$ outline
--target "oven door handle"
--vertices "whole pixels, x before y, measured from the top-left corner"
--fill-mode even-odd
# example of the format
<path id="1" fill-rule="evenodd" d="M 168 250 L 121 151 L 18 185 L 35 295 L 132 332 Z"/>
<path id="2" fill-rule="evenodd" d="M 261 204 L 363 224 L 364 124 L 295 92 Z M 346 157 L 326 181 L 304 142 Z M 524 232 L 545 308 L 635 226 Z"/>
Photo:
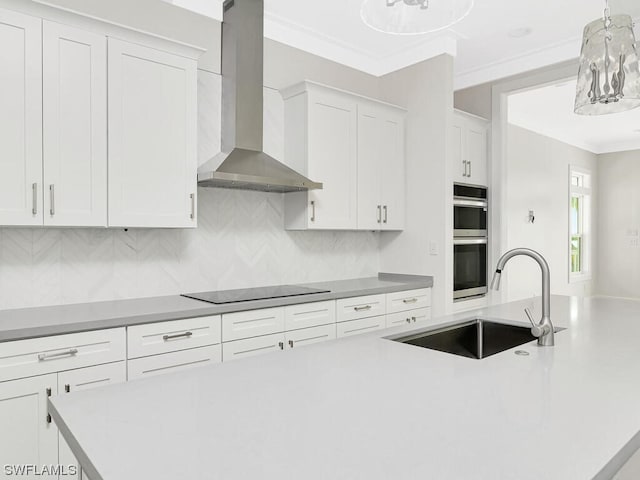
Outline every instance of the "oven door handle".
<path id="1" fill-rule="evenodd" d="M 457 238 L 455 239 L 454 240 L 454 245 L 478 245 L 485 244 L 485 246 L 488 242 L 488 238 Z"/>
<path id="2" fill-rule="evenodd" d="M 456 206 L 468 207 L 483 208 L 488 208 L 488 202 L 484 200 L 472 200 L 460 198 L 454 198 L 453 205 Z"/>

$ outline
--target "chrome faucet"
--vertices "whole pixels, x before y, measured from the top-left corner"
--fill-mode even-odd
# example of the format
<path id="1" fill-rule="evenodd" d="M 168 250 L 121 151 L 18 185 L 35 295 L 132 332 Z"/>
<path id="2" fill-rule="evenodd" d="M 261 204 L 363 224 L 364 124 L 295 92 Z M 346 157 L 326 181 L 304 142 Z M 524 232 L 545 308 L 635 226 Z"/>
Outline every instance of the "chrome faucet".
<path id="1" fill-rule="evenodd" d="M 506 252 L 499 260 L 491 284 L 491 288 L 495 290 L 499 290 L 502 271 L 503 271 L 507 262 L 513 257 L 522 255 L 527 256 L 533 259 L 539 264 L 542 274 L 542 320 L 538 323 L 535 322 L 529 309 L 525 307 L 525 312 L 532 326 L 531 331 L 532 335 L 538 338 L 538 345 L 543 346 L 554 346 L 554 327 L 550 318 L 550 272 L 548 264 L 542 255 L 533 250 L 524 248 L 518 248 Z"/>

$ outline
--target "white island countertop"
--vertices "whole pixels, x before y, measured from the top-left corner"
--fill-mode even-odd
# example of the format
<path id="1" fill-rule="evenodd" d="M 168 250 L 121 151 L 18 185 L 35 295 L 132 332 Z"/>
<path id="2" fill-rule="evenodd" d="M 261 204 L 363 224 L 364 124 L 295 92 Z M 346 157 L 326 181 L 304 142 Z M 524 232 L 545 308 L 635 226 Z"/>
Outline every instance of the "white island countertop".
<path id="1" fill-rule="evenodd" d="M 551 314 L 554 324 L 568 329 L 556 334 L 556 347 L 538 347 L 534 342 L 478 361 L 382 339 L 399 328 L 278 353 L 90 390 L 50 399 L 50 408 L 54 419 L 91 480 L 259 479 L 290 480 L 569 480 L 608 479 L 640 445 L 640 302 L 600 298 L 582 299 L 553 296 Z M 539 314 L 539 298 L 438 319 L 438 323 L 474 317 L 523 321 L 522 307 L 534 304 Z M 514 350 L 527 350 L 530 356 L 515 356 Z"/>

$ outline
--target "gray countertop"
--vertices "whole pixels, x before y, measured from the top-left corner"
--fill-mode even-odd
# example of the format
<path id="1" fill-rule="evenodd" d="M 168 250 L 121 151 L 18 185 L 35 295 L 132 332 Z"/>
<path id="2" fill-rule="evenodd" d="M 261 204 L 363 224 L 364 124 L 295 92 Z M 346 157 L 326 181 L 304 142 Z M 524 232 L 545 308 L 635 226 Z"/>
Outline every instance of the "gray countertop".
<path id="1" fill-rule="evenodd" d="M 424 276 L 389 274 L 381 273 L 376 277 L 303 284 L 306 286 L 330 290 L 330 293 L 316 294 L 298 297 L 291 297 L 217 305 L 182 297 L 178 295 L 147 298 L 8 310 L 0 311 L 0 342 L 110 328 L 120 327 L 250 310 L 368 295 L 380 294 L 413 289 L 433 287 L 433 277 Z"/>

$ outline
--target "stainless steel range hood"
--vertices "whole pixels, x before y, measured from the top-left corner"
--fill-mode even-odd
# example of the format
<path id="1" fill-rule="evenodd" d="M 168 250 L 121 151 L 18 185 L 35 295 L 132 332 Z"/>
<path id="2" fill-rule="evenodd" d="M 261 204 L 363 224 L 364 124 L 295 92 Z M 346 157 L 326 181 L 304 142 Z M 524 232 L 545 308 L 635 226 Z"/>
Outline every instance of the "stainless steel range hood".
<path id="1" fill-rule="evenodd" d="M 322 184 L 310 180 L 263 152 L 263 84 L 264 0 L 225 0 L 224 5 L 224 14 L 222 28 L 222 152 L 206 162 L 198 169 L 198 185 L 205 187 L 231 188 L 277 192 L 288 192 L 322 188 Z"/>

